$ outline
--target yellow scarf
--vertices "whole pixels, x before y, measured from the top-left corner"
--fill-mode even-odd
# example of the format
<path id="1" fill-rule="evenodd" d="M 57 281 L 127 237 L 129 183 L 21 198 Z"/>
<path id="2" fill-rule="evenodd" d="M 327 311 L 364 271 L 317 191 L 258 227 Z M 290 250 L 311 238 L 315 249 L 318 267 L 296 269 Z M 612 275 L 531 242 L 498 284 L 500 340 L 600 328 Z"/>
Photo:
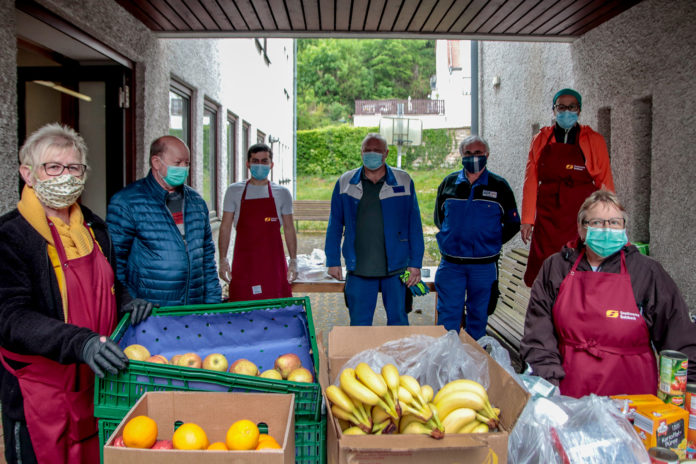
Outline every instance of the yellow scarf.
<path id="1" fill-rule="evenodd" d="M 64 314 L 66 322 L 68 304 L 65 280 L 60 261 L 48 223 L 48 219 L 42 206 L 31 187 L 25 185 L 20 200 L 17 205 L 18 211 L 37 232 L 46 240 L 48 253 L 56 274 L 62 298 Z M 84 225 L 84 218 L 79 205 L 73 204 L 69 211 L 69 225 L 56 217 L 52 217 L 51 219 L 59 235 L 68 260 L 74 259 L 86 256 L 92 252 L 94 244 L 90 231 Z"/>

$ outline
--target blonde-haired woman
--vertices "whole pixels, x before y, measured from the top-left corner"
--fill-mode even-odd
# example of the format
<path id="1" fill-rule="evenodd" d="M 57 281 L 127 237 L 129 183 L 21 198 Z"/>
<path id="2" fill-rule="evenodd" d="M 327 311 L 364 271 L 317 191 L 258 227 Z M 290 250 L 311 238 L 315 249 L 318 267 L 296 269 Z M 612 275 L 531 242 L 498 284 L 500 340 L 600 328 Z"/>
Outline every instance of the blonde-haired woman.
<path id="1" fill-rule="evenodd" d="M 696 325 L 690 321 L 688 308 L 675 283 L 658 262 L 640 253 L 637 248 L 629 243 L 626 233 L 627 213 L 615 194 L 606 190 L 599 190 L 590 195 L 581 206 L 577 218 L 579 239 L 567 244 L 560 252 L 550 256 L 544 263 L 531 291 L 521 349 L 522 358 L 531 365 L 533 373 L 560 386 L 561 394 L 577 398 L 592 393 L 599 395 L 630 394 L 656 394 L 658 388 L 655 350 L 679 350 L 689 357 L 688 377 L 691 382 L 696 381 Z"/>
<path id="2" fill-rule="evenodd" d="M 114 274 L 112 264 L 112 248 L 105 222 L 77 202 L 84 188 L 87 169 L 85 142 L 73 129 L 50 123 L 33 133 L 20 150 L 20 174 L 25 183 L 17 208 L 0 218 L 0 355 L 2 382 L 2 418 L 7 462 L 98 463 L 99 455 L 96 420 L 93 415 L 94 373 L 103 377 L 105 371 L 115 373 L 126 366 L 128 360 L 118 346 L 107 338 L 115 327 L 118 315 Z"/>

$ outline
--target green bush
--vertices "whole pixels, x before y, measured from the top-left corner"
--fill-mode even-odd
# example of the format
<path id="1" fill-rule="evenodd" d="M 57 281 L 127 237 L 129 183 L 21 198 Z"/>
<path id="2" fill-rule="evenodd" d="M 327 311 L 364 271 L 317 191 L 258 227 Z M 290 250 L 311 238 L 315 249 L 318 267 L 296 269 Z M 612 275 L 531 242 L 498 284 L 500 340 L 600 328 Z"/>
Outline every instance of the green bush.
<path id="1" fill-rule="evenodd" d="M 347 170 L 355 168 L 361 165 L 360 147 L 363 139 L 369 132 L 378 132 L 377 128 L 367 128 L 344 125 L 311 130 L 297 131 L 297 174 L 314 176 L 333 175 L 339 175 Z M 445 166 L 445 158 L 454 148 L 454 132 L 447 129 L 425 129 L 422 135 L 422 145 L 415 147 L 402 147 L 402 167 L 406 169 L 417 167 L 421 169 Z M 397 158 L 397 146 L 390 146 L 387 162 L 390 166 L 395 166 Z"/>

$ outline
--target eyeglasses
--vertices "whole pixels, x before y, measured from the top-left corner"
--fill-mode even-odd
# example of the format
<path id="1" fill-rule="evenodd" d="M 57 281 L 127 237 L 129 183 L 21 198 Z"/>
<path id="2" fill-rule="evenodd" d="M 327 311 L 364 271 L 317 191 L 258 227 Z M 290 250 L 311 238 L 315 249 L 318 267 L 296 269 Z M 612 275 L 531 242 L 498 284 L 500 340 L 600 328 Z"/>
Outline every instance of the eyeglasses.
<path id="1" fill-rule="evenodd" d="M 557 104 L 553 106 L 553 107 L 556 111 L 561 112 L 565 111 L 578 112 L 580 111 L 580 107 L 576 104 L 566 105 L 561 104 Z"/>
<path id="2" fill-rule="evenodd" d="M 472 152 L 467 150 L 463 153 L 465 157 L 466 156 L 482 156 L 486 154 L 487 153 L 479 150 Z"/>
<path id="3" fill-rule="evenodd" d="M 66 168 L 70 174 L 76 177 L 80 177 L 83 176 L 87 168 L 86 164 L 73 164 L 65 165 L 58 163 L 44 163 L 40 165 L 44 168 L 47 175 L 52 176 L 61 176 Z"/>
<path id="4" fill-rule="evenodd" d="M 593 218 L 595 219 L 583 220 L 582 223 L 584 225 L 588 225 L 594 228 L 602 228 L 607 225 L 609 228 L 616 229 L 620 229 L 624 228 L 625 224 L 625 218 L 615 218 L 605 219 Z"/>

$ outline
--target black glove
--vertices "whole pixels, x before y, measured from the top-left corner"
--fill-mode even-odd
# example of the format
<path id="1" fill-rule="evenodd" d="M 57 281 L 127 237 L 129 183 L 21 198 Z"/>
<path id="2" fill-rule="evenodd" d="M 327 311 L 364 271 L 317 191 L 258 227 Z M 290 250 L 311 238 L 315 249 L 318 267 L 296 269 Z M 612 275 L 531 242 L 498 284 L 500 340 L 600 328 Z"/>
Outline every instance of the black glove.
<path id="1" fill-rule="evenodd" d="M 95 373 L 100 378 L 104 377 L 104 370 L 114 375 L 118 373 L 118 370 L 124 369 L 127 365 L 128 359 L 119 346 L 106 336 L 94 335 L 85 342 L 82 351 L 82 359 Z"/>
<path id="2" fill-rule="evenodd" d="M 135 298 L 128 303 L 123 307 L 123 311 L 131 313 L 131 324 L 136 325 L 143 321 L 149 317 L 152 311 L 153 307 L 158 307 L 160 306 L 139 298 Z"/>

